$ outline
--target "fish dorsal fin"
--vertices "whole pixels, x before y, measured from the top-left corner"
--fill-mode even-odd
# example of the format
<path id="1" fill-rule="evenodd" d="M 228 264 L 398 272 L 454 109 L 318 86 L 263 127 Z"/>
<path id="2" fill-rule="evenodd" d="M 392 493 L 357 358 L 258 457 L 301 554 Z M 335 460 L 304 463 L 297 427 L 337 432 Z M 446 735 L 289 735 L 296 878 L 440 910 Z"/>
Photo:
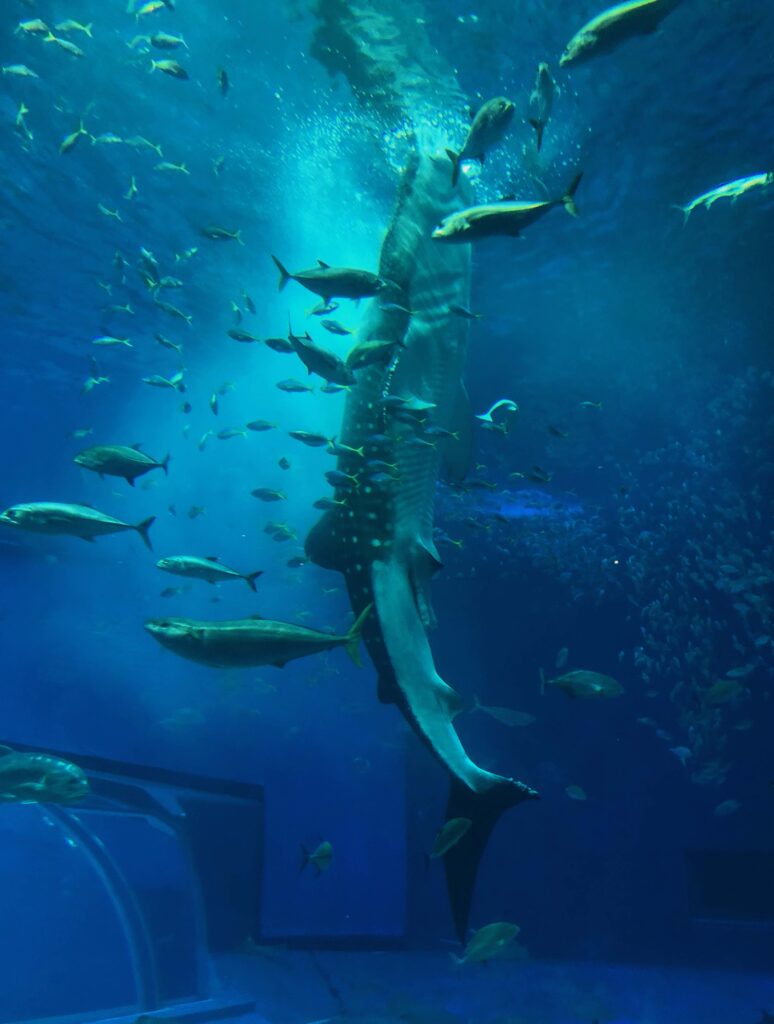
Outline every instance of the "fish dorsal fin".
<path id="1" fill-rule="evenodd" d="M 512 202 L 516 200 L 515 194 L 506 194 L 499 197 L 498 202 Z"/>
<path id="2" fill-rule="evenodd" d="M 131 445 L 132 450 L 140 451 L 142 447 L 142 443 L 138 442 Z"/>
<path id="3" fill-rule="evenodd" d="M 206 557 L 205 555 L 205 560 L 213 562 L 217 562 L 219 561 L 219 557 L 214 555 L 207 555 Z"/>
<path id="4" fill-rule="evenodd" d="M 317 262 L 319 267 L 323 269 L 329 269 L 330 265 L 324 261 L 318 258 Z"/>
<path id="5" fill-rule="evenodd" d="M 472 462 L 473 444 L 473 416 L 468 396 L 464 385 L 461 380 L 454 401 L 451 420 L 447 427 L 457 436 L 445 438 L 441 444 L 444 479 L 454 482 L 462 482 L 469 471 Z"/>
<path id="6" fill-rule="evenodd" d="M 14 753 L 16 752 L 10 747 L 5 745 L 0 745 L 0 757 L 4 757 Z"/>
<path id="7" fill-rule="evenodd" d="M 247 617 L 248 620 L 253 620 L 260 621 L 264 620 L 264 616 L 261 616 L 263 615 L 256 613 L 254 613 Z"/>
<path id="8" fill-rule="evenodd" d="M 468 116 L 471 121 L 475 119 L 476 115 L 476 111 L 473 107 L 469 107 L 467 113 L 468 111 Z"/>

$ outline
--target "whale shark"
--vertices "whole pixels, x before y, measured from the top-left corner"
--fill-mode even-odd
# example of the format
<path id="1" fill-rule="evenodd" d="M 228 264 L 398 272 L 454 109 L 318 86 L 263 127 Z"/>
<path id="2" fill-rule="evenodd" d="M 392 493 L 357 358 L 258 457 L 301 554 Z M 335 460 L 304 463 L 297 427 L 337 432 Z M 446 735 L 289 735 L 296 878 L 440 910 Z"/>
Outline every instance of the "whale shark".
<path id="1" fill-rule="evenodd" d="M 313 527 L 306 541 L 307 557 L 320 566 L 342 572 L 356 617 L 371 604 L 374 610 L 363 622 L 363 639 L 378 676 L 378 696 L 382 702 L 396 705 L 414 731 L 451 777 L 446 819 L 467 818 L 472 826 L 444 858 L 450 904 L 457 934 L 465 937 L 478 865 L 493 827 L 505 809 L 538 796 L 534 790 L 520 781 L 484 770 L 469 758 L 453 725 L 462 706 L 461 697 L 437 673 L 427 633 L 436 624 L 430 597 L 430 580 L 442 564 L 433 539 L 434 505 L 438 477 L 463 480 L 471 457 L 473 420 L 463 382 L 468 326 L 450 307 L 469 305 L 471 246 L 438 246 L 431 238 L 436 223 L 460 209 L 466 193 L 463 181 L 453 188 L 444 151 L 417 145 L 403 173 L 395 211 L 381 249 L 378 275 L 400 288 L 405 304 L 370 303 L 355 342 L 393 341 L 389 359 L 355 371 L 356 381 L 347 394 L 340 439 L 346 445 L 337 464 L 342 480 L 359 482 L 336 491 L 336 505 Z M 426 426 L 441 428 L 442 439 L 433 444 L 421 439 Z M 369 463 L 391 467 L 389 472 L 368 473 Z"/>

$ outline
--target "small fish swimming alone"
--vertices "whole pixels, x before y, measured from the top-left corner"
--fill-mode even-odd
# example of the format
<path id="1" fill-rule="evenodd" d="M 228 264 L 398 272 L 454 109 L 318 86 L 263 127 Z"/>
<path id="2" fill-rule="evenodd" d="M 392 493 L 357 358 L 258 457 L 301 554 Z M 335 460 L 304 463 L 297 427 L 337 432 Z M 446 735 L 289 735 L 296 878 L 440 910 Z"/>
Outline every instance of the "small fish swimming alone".
<path id="1" fill-rule="evenodd" d="M 344 336 L 352 335 L 354 332 L 350 329 L 345 327 L 337 321 L 326 319 L 320 321 L 323 328 L 333 335 Z"/>
<path id="2" fill-rule="evenodd" d="M 94 23 L 82 24 L 71 19 L 68 19 L 55 25 L 55 32 L 69 33 L 77 31 L 81 32 L 89 38 L 93 38 L 92 28 Z"/>
<path id="3" fill-rule="evenodd" d="M 738 800 L 730 799 L 718 804 L 714 809 L 715 816 L 724 817 L 734 813 L 740 809 L 741 805 Z"/>
<path id="4" fill-rule="evenodd" d="M 463 319 L 472 320 L 477 320 L 482 318 L 482 314 L 473 312 L 466 307 L 459 304 L 452 304 L 448 307 L 450 313 Z"/>
<path id="5" fill-rule="evenodd" d="M 498 202 L 471 207 L 447 216 L 432 233 L 432 238 L 438 241 L 450 243 L 466 243 L 483 238 L 501 236 L 518 237 L 523 229 L 534 223 L 555 207 L 563 206 L 570 215 L 576 217 L 578 212 L 573 198 L 583 175 L 578 173 L 563 196 L 553 200 L 537 200 L 517 201 L 509 197 Z"/>
<path id="6" fill-rule="evenodd" d="M 279 291 L 283 290 L 289 281 L 296 281 L 308 290 L 318 295 L 327 303 L 334 298 L 362 299 L 372 297 L 380 293 L 386 286 L 386 282 L 371 272 L 351 268 L 333 267 L 319 259 L 317 267 L 300 271 L 294 274 L 289 272 L 276 257 L 271 256 L 279 271 Z"/>
<path id="7" fill-rule="evenodd" d="M 241 229 L 236 231 L 227 229 L 216 225 L 208 225 L 200 229 L 202 236 L 211 240 L 220 241 L 236 241 L 241 245 L 245 245 L 241 235 Z"/>
<path id="8" fill-rule="evenodd" d="M 168 59 L 162 60 L 151 60 L 151 71 L 159 70 L 168 75 L 179 80 L 188 80 L 189 76 L 187 71 L 177 61 Z"/>
<path id="9" fill-rule="evenodd" d="M 705 192 L 691 200 L 685 205 L 674 204 L 674 208 L 680 210 L 683 214 L 684 219 L 683 223 L 686 224 L 692 211 L 701 206 L 709 210 L 714 203 L 722 199 L 730 199 L 733 204 L 742 195 L 755 188 L 765 188 L 774 183 L 774 172 L 763 172 L 734 180 Z"/>
<path id="10" fill-rule="evenodd" d="M 472 824 L 471 818 L 458 817 L 447 820 L 437 834 L 432 851 L 429 855 L 429 859 L 437 859 L 442 857 L 466 835 Z"/>
<path id="11" fill-rule="evenodd" d="M 272 502 L 284 500 L 287 500 L 287 495 L 281 491 L 268 488 L 256 488 L 250 492 L 253 497 L 265 502 Z"/>
<path id="12" fill-rule="evenodd" d="M 610 53 L 622 42 L 634 36 L 654 33 L 662 20 L 676 7 L 681 0 L 627 0 L 604 11 L 586 23 L 569 41 L 560 60 L 560 67 L 572 63 L 581 63 L 602 54 Z"/>
<path id="13" fill-rule="evenodd" d="M 459 178 L 461 164 L 466 160 L 478 159 L 483 165 L 486 153 L 501 141 L 511 123 L 515 110 L 514 104 L 505 97 L 498 96 L 484 103 L 474 117 L 464 144 L 459 153 L 447 148 L 446 152 L 452 162 L 452 184 L 456 185 Z"/>
<path id="14" fill-rule="evenodd" d="M 311 854 L 302 844 L 301 850 L 302 852 L 302 860 L 300 870 L 302 872 L 310 863 L 316 870 L 317 878 L 330 867 L 333 856 L 333 848 L 331 843 L 327 841 L 322 841 Z"/>
<path id="15" fill-rule="evenodd" d="M 566 787 L 565 792 L 568 797 L 573 800 L 582 802 L 587 800 L 587 795 L 584 789 L 577 785 L 571 784 Z"/>
<path id="16" fill-rule="evenodd" d="M 541 693 L 549 686 L 563 691 L 568 697 L 588 699 L 616 697 L 624 693 L 623 687 L 612 677 L 588 670 L 575 670 L 558 677 L 546 679 L 542 669 L 540 669 Z"/>
<path id="17" fill-rule="evenodd" d="M 2 65 L 2 74 L 17 77 L 39 78 L 39 75 L 34 71 L 25 65 L 21 64 L 15 64 L 11 65 Z"/>
<path id="18" fill-rule="evenodd" d="M 32 35 L 47 36 L 52 32 L 47 24 L 38 18 L 26 20 L 19 22 L 13 33 L 17 35 Z"/>
<path id="19" fill-rule="evenodd" d="M 519 926 L 505 922 L 498 922 L 487 925 L 475 932 L 465 948 L 461 957 L 454 957 L 455 961 L 460 965 L 469 963 L 484 962 L 501 954 L 506 946 L 516 937 L 520 930 Z"/>
<path id="20" fill-rule="evenodd" d="M 214 622 L 173 618 L 151 619 L 145 623 L 146 630 L 161 644 L 179 656 L 211 667 L 230 668 L 270 665 L 281 668 L 289 661 L 330 650 L 342 646 L 356 665 L 360 666 L 359 644 L 364 620 L 370 612 L 370 604 L 364 610 L 347 633 L 342 635 L 328 634 L 290 623 L 265 619 L 257 616 L 240 620 Z"/>
<path id="21" fill-rule="evenodd" d="M 331 443 L 331 438 L 318 433 L 303 431 L 288 431 L 290 437 L 312 448 L 327 446 Z"/>
<path id="22" fill-rule="evenodd" d="M 244 343 L 252 343 L 257 342 L 261 339 L 249 332 L 240 328 L 232 328 L 227 331 L 229 337 L 236 341 Z"/>
<path id="23" fill-rule="evenodd" d="M 482 712 L 505 725 L 511 727 L 525 727 L 535 722 L 536 718 L 531 714 L 507 707 L 491 706 L 484 705 L 480 703 L 477 695 L 474 695 L 474 706 L 473 710 Z"/>
<path id="24" fill-rule="evenodd" d="M 0 803 L 49 803 L 70 805 L 84 799 L 89 793 L 88 781 L 82 769 L 72 763 L 51 755 L 40 753 L 24 753 L 0 744 Z"/>
<path id="25" fill-rule="evenodd" d="M 147 38 L 151 45 L 158 49 L 167 50 L 173 50 L 182 46 L 188 49 L 187 45 L 182 37 L 171 35 L 163 32 L 159 32 Z"/>
<path id="26" fill-rule="evenodd" d="M 538 153 L 541 149 L 544 131 L 550 117 L 554 99 L 557 91 L 557 86 L 551 75 L 548 65 L 544 62 L 539 64 L 534 89 L 530 96 L 530 106 L 532 115 L 529 119 L 529 123 L 536 130 L 536 146 Z"/>
<path id="27" fill-rule="evenodd" d="M 219 562 L 217 556 L 207 556 L 203 558 L 195 556 L 171 556 L 160 559 L 157 563 L 157 568 L 170 573 L 188 578 L 200 579 L 212 584 L 234 579 L 244 580 L 253 592 L 257 591 L 255 580 L 263 574 L 262 570 L 249 573 L 241 573 Z"/>
<path id="28" fill-rule="evenodd" d="M 154 297 L 154 304 L 169 316 L 183 321 L 191 328 L 193 317 L 172 304 Z"/>
<path id="29" fill-rule="evenodd" d="M 46 502 L 38 502 L 12 506 L 0 514 L 0 521 L 6 525 L 24 530 L 51 535 L 66 535 L 78 537 L 91 543 L 99 536 L 132 530 L 138 532 L 146 546 L 152 550 L 149 534 L 149 529 L 155 521 L 155 516 L 150 517 L 135 525 L 125 523 L 87 506 L 73 504 Z"/>
<path id="30" fill-rule="evenodd" d="M 63 138 L 59 146 L 59 151 L 60 155 L 64 155 L 71 151 L 81 138 L 88 135 L 88 134 L 81 119 L 78 129 Z"/>
<path id="31" fill-rule="evenodd" d="M 277 383 L 276 387 L 280 390 L 286 393 L 310 393 L 315 390 L 312 386 L 292 378 L 288 378 Z"/>
<path id="32" fill-rule="evenodd" d="M 77 58 L 84 58 L 86 55 L 84 51 L 74 43 L 68 40 L 59 38 L 50 32 L 45 38 L 43 42 L 48 43 L 53 42 L 70 55 Z"/>
<path id="33" fill-rule="evenodd" d="M 168 475 L 169 454 L 160 462 L 140 451 L 139 446 L 103 445 L 96 445 L 83 450 L 75 456 L 73 461 L 83 468 L 88 469 L 102 476 L 106 475 L 122 477 L 133 487 L 136 479 L 154 469 L 161 469 Z"/>
<path id="34" fill-rule="evenodd" d="M 186 387 L 183 381 L 183 372 L 181 371 L 169 378 L 156 374 L 142 378 L 142 382 L 150 386 L 166 389 L 176 390 L 181 393 L 185 393 Z"/>
<path id="35" fill-rule="evenodd" d="M 133 344 L 129 338 L 121 338 L 110 335 L 105 335 L 93 338 L 91 343 L 96 346 L 105 347 L 123 347 L 132 348 Z"/>

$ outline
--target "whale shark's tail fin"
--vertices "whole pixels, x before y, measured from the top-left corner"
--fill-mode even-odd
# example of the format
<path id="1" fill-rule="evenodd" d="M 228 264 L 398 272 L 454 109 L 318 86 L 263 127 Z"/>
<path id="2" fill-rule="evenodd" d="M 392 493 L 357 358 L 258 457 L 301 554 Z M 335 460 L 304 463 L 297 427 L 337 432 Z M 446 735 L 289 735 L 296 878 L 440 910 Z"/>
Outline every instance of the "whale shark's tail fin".
<path id="1" fill-rule="evenodd" d="M 538 793 L 527 786 L 514 780 L 506 779 L 484 792 L 476 793 L 456 779 L 452 777 L 445 821 L 455 818 L 468 818 L 473 823 L 467 833 L 443 856 L 450 907 L 456 932 L 461 942 L 465 941 L 468 928 L 468 921 L 478 868 L 491 833 L 501 814 L 507 809 L 524 801 L 539 798 Z"/>

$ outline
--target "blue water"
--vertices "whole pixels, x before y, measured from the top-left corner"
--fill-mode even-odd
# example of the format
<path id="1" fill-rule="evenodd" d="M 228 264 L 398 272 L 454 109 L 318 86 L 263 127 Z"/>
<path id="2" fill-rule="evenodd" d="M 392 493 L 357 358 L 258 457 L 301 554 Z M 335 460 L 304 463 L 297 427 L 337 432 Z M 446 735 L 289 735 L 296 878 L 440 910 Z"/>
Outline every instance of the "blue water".
<path id="1" fill-rule="evenodd" d="M 423 1013 L 518 1022 L 693 1020 L 756 1020 L 763 1003 L 774 1013 L 774 765 L 772 759 L 774 660 L 774 306 L 770 281 L 774 185 L 683 216 L 673 207 L 731 180 L 774 169 L 774 13 L 768 0 L 684 0 L 659 27 L 581 65 L 558 66 L 565 43 L 600 7 L 593 2 L 376 3 L 376 13 L 402 26 L 387 48 L 397 67 L 432 51 L 422 74 L 454 79 L 473 111 L 495 94 L 513 98 L 517 113 L 504 141 L 466 171 L 476 202 L 559 195 L 580 169 L 577 220 L 557 209 L 516 237 L 474 244 L 465 383 L 475 415 L 505 396 L 519 405 L 506 434 L 475 425 L 467 480 L 438 482 L 434 528 L 442 565 L 431 590 L 438 626 L 429 636 L 437 671 L 463 698 L 455 725 L 473 761 L 538 789 L 541 801 L 508 811 L 496 826 L 478 874 L 469 928 L 503 920 L 519 924 L 518 957 L 466 968 L 458 1002 L 448 951 L 458 952 L 440 863 L 424 864 L 445 814 L 446 776 L 395 708 L 379 703 L 370 659 L 358 670 L 342 651 L 249 670 L 212 669 L 165 652 L 142 627 L 148 618 L 234 619 L 256 614 L 340 634 L 353 620 L 343 577 L 302 559 L 334 459 L 287 436 L 290 430 L 340 436 L 347 393 L 325 394 L 295 355 L 228 337 L 235 326 L 263 339 L 301 332 L 345 358 L 354 340 L 326 332 L 309 312 L 318 299 L 293 281 L 280 293 L 272 252 L 294 271 L 318 260 L 375 271 L 412 141 L 408 124 L 356 80 L 365 55 L 349 53 L 349 76 L 331 73 L 319 32 L 323 18 L 347 29 L 369 4 L 180 0 L 144 15 L 90 0 L 5 0 L 0 11 L 0 304 L 2 331 L 0 507 L 41 500 L 87 504 L 132 525 L 152 515 L 152 555 L 133 531 L 85 542 L 0 527 L 1 743 L 58 753 L 100 775 L 99 759 L 262 788 L 260 851 L 238 863 L 253 811 L 206 819 L 214 843 L 205 858 L 169 794 L 174 824 L 125 825 L 107 802 L 81 814 L 134 893 L 169 991 L 141 999 L 127 957 L 126 925 L 105 894 L 112 885 L 82 837 L 41 805 L 0 806 L 3 908 L 14 986 L 0 986 L 0 1020 L 133 1015 L 226 992 L 254 1000 L 260 1017 L 291 1022 L 367 1013 L 407 1020 L 415 1010 L 386 1002 L 394 969 L 363 951 L 392 949 Z M 335 975 L 359 990 L 342 1005 L 323 994 L 289 1004 L 263 979 L 264 959 L 243 951 L 249 938 L 313 995 L 321 979 L 293 948 L 335 950 Z M 77 467 L 72 458 L 89 444 L 135 444 L 170 467 L 139 478 L 136 487 Z M 214 586 L 161 573 L 156 559 L 174 554 L 213 555 L 243 573 L 262 570 L 255 595 L 239 580 Z M 625 688 L 616 701 L 573 700 L 539 682 L 574 668 L 609 674 Z M 538 62 L 547 60 L 559 87 L 540 154 L 526 119 Z M 190 317 L 190 325 L 159 308 L 137 268 L 144 247 L 179 284 L 158 294 Z M 470 120 L 463 101 L 423 113 L 447 146 L 460 148 Z M 82 49 L 80 58 L 18 23 L 94 22 L 92 32 L 53 30 Z M 373 303 L 344 300 L 330 317 L 357 332 Z M 330 870 L 299 872 L 300 849 L 333 844 Z M 595 978 L 606 997 L 584 1003 L 557 981 L 562 963 L 582 990 Z M 534 715 L 534 723 L 515 727 L 473 706 L 480 703 Z M 149 387 L 142 378 L 182 371 L 185 392 Z M 168 52 L 135 38 L 164 30 L 186 43 Z M 151 58 L 179 60 L 187 80 L 151 70 Z M 287 394 L 274 385 L 289 376 L 312 384 L 314 393 Z M 518 1006 L 486 992 L 548 992 Z M 705 695 L 722 678 L 739 681 L 723 703 Z M 211 224 L 240 234 L 242 242 L 204 237 Z M 259 418 L 277 427 L 218 438 Z M 283 491 L 282 501 L 258 502 L 253 488 Z M 265 532 L 269 520 L 288 525 L 284 542 Z M 93 346 L 104 335 L 130 339 L 131 346 Z M 44 930 L 58 937 L 42 957 L 37 943 Z M 59 153 L 82 119 L 87 134 Z M 157 332 L 183 348 L 181 355 L 154 340 Z"/>

